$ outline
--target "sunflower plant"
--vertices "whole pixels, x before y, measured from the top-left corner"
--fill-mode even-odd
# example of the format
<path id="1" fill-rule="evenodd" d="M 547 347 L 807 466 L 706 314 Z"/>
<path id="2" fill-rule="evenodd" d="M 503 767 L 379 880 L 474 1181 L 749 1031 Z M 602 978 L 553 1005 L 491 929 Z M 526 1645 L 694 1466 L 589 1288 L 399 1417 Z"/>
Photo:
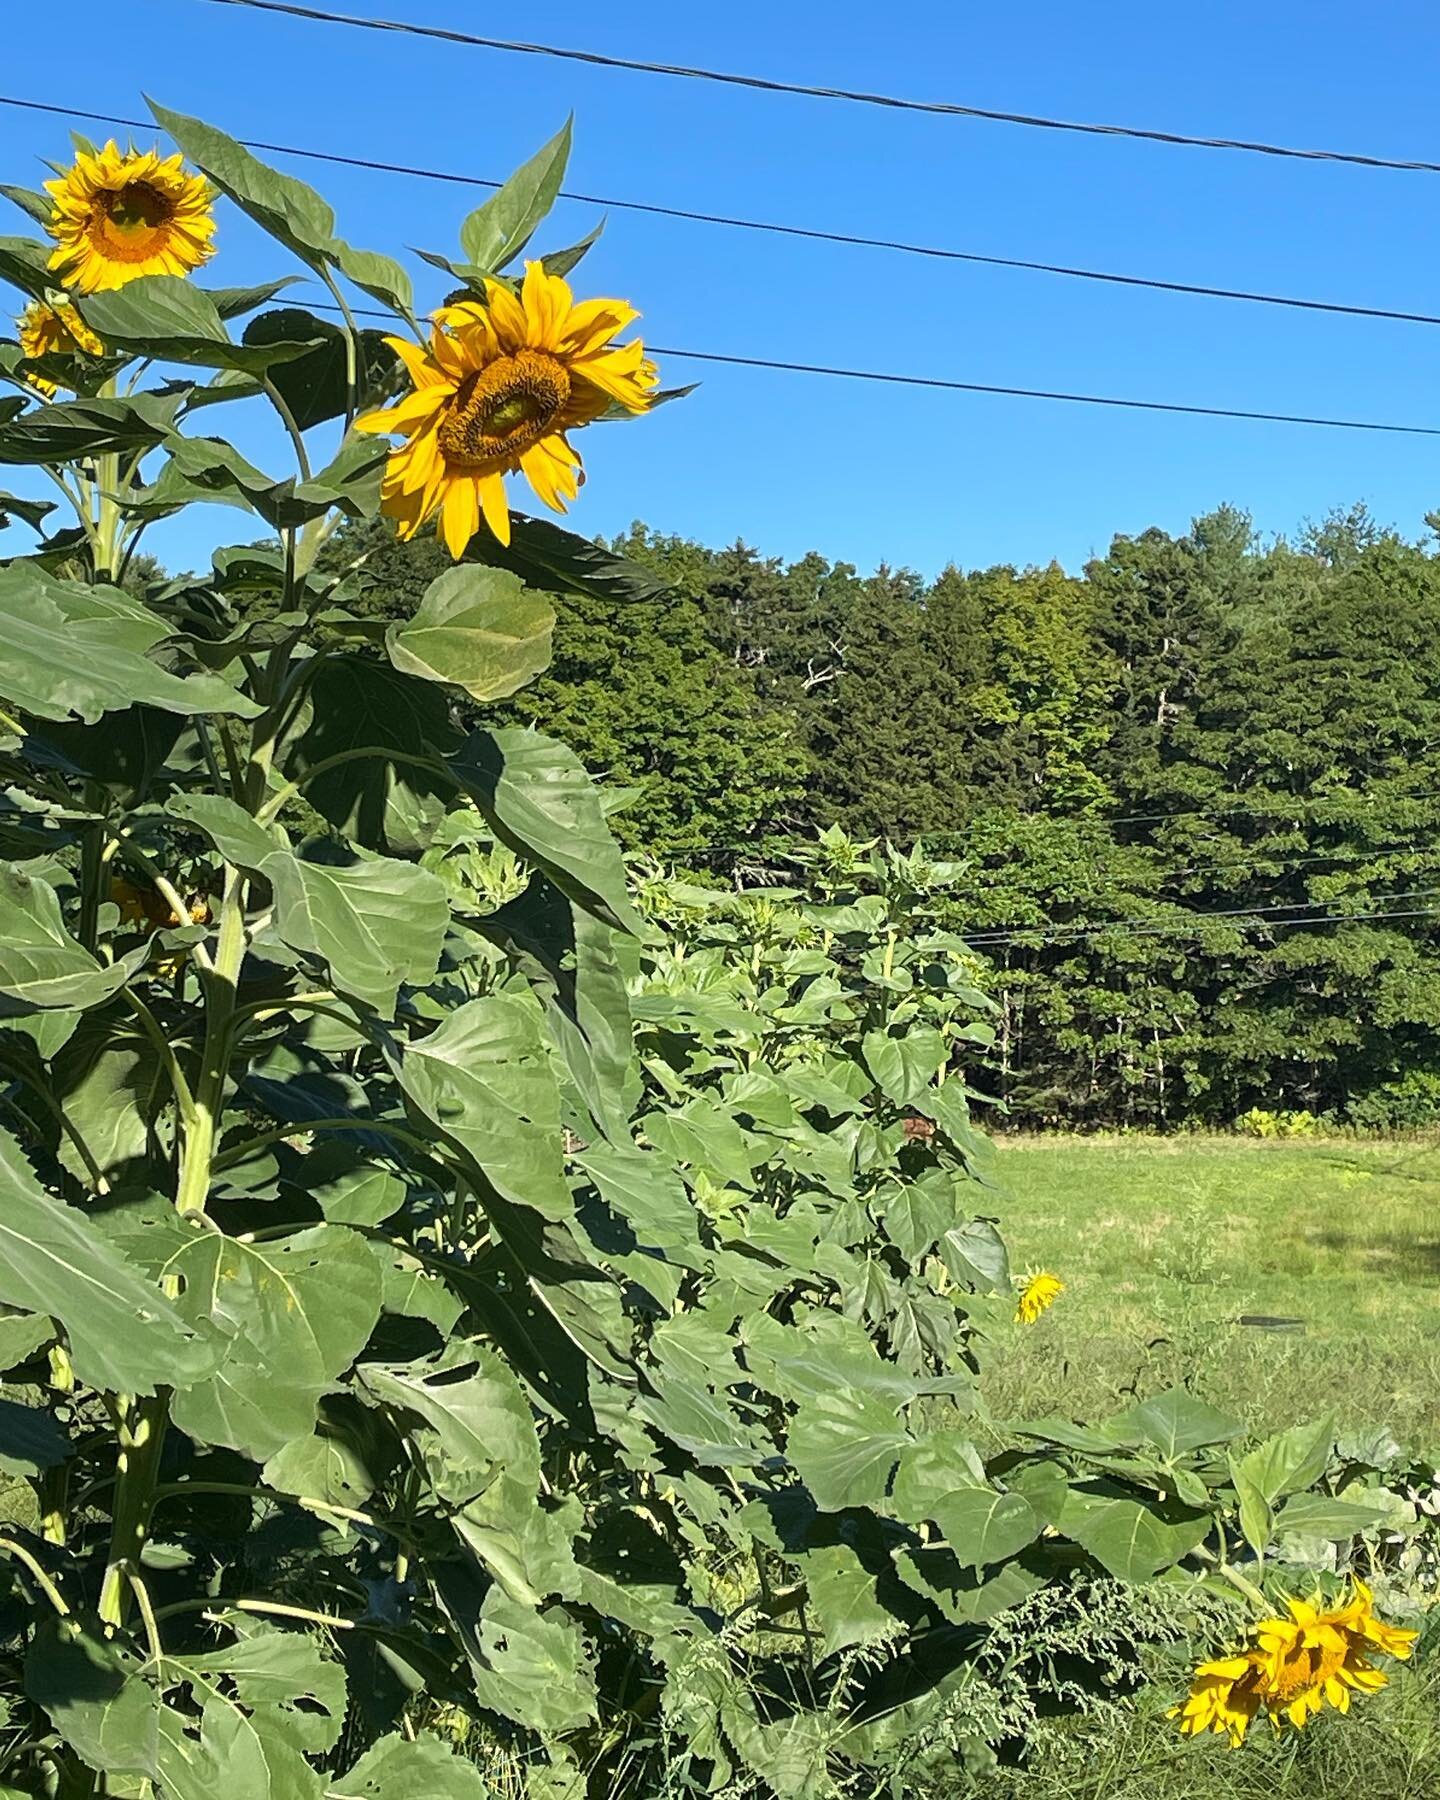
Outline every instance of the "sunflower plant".
<path id="1" fill-rule="evenodd" d="M 569 281 L 590 242 L 524 259 L 562 179 L 568 127 L 465 222 L 437 304 L 422 319 L 406 268 L 344 239 L 325 200 L 198 119 L 155 108 L 176 152 L 82 144 L 46 191 L 6 188 L 44 235 L 0 238 L 0 275 L 17 293 L 17 336 L 0 344 L 0 460 L 18 472 L 0 515 L 26 541 L 0 564 L 0 1476 L 0 1784 L 18 1794 L 244 1800 L 483 1800 L 489 1768 L 534 1799 L 725 1788 L 822 1796 L 899 1781 L 960 1709 L 974 1632 L 1039 1588 L 1099 1568 L 1122 1580 L 1212 1580 L 1233 1569 L 1234 1517 L 1274 1563 L 1292 1525 L 1349 1542 L 1377 1515 L 1341 1497 L 1296 1510 L 1330 1453 L 1235 1451 L 1232 1427 L 1172 1394 L 1088 1434 L 1054 1419 L 1009 1429 L 1003 1455 L 976 1409 L 975 1366 L 1016 1305 L 965 1072 L 989 1039 L 968 953 L 938 922 L 952 870 L 827 833 L 794 892 L 709 896 L 628 875 L 600 791 L 560 741 L 475 717 L 546 667 L 557 586 L 617 604 L 664 595 L 648 575 L 513 505 L 526 486 L 555 511 L 577 495 L 584 427 L 667 399 L 623 301 L 577 297 Z M 384 519 L 406 536 L 433 525 L 454 559 L 408 616 L 382 624 L 350 607 L 366 577 L 329 543 L 338 521 Z M 216 501 L 243 515 L 242 538 L 193 575 L 151 574 L 137 548 L 155 521 Z M 227 207 L 255 221 L 335 311 L 276 301 L 294 274 L 242 288 L 211 284 Z M 230 405 L 268 409 L 289 467 L 262 469 L 218 425 Z M 392 315 L 386 333 L 356 325 L 358 296 Z"/>

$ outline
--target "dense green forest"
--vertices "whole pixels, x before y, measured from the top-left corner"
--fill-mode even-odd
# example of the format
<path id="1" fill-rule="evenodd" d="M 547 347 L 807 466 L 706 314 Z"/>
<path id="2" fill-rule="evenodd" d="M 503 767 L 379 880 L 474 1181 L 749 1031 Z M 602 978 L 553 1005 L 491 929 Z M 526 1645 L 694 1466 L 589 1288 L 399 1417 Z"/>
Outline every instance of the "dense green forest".
<path id="1" fill-rule="evenodd" d="M 1363 508 L 1332 516 L 1291 541 L 1260 542 L 1245 515 L 1225 507 L 1196 520 L 1189 534 L 1121 536 L 1078 577 L 1051 566 L 944 571 L 932 584 L 901 568 L 865 575 L 813 553 L 789 565 L 740 544 L 717 551 L 637 525 L 614 546 L 664 578 L 669 594 L 617 606 L 608 596 L 562 600 L 552 668 L 510 703 L 516 714 L 562 736 L 622 793 L 616 825 L 630 849 L 713 880 L 786 881 L 791 847 L 826 826 L 924 848 L 946 864 L 952 929 L 968 938 L 1000 1007 L 991 1085 L 1015 1124 L 1228 1124 L 1250 1108 L 1303 1110 L 1369 1126 L 1427 1124 L 1440 1106 L 1440 554 L 1377 526 Z M 340 534 L 336 557 L 356 558 L 372 612 L 406 613 L 444 562 L 436 544 L 396 545 L 381 526 Z"/>

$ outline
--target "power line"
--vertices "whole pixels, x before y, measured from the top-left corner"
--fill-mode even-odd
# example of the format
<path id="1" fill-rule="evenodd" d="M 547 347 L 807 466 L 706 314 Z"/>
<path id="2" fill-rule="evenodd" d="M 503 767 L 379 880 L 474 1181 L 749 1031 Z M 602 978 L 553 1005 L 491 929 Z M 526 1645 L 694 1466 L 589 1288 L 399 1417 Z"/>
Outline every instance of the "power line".
<path id="1" fill-rule="evenodd" d="M 1054 390 L 1039 390 L 1005 385 L 976 383 L 948 379 L 681 349 L 651 345 L 654 354 L 683 360 L 929 389 L 1053 401 L 1130 410 L 1407 435 L 1440 436 L 1440 427 L 1436 427 L 1204 406 Z"/>
<path id="2" fill-rule="evenodd" d="M 931 377 L 700 351 L 651 344 L 648 349 L 657 357 L 780 372 L 806 374 L 934 390 L 1053 401 L 1130 410 L 1408 435 L 1440 436 L 1440 427 L 1436 427 L 1213 407 L 1052 390 L 1042 390 Z M 351 307 L 351 314 L 392 320 L 393 315 L 376 308 Z M 339 312 L 333 303 L 313 301 L 312 309 Z"/>
<path id="3" fill-rule="evenodd" d="M 1141 815 L 1128 815 L 1110 819 L 1096 819 L 1095 823 L 1106 826 L 1147 823 L 1162 823 L 1177 819 L 1198 818 L 1216 819 L 1243 816 L 1266 818 L 1291 817 L 1298 806 L 1325 807 L 1342 800 L 1368 800 L 1368 795 L 1343 792 L 1310 800 L 1301 800 L 1296 796 L 1276 795 L 1272 804 L 1258 806 L 1241 803 L 1231 807 L 1212 808 L 1207 806 Z M 1390 796 L 1392 804 L 1440 800 L 1440 790 Z M 1312 824 L 1345 823 L 1347 815 L 1331 819 L 1307 819 Z"/>
<path id="4" fill-rule="evenodd" d="M 620 57 L 585 50 L 477 35 L 431 25 L 342 14 L 279 0 L 207 0 L 210 4 L 228 5 L 315 22 L 381 32 L 392 32 L 468 47 L 565 60 L 604 68 L 701 81 L 754 90 L 927 114 L 967 118 L 1070 133 L 1147 141 L 1186 147 L 1239 151 L 1281 158 L 1339 163 L 1377 169 L 1440 174 L 1440 163 L 1323 149 L 1310 149 L 1232 138 L 1199 136 L 1148 128 L 1067 120 L 938 101 L 925 101 L 855 90 L 783 81 L 754 75 Z"/>
<path id="5" fill-rule="evenodd" d="M 610 209 L 747 231 L 982 266 L 1020 270 L 1153 291 L 1235 301 L 1344 316 L 1433 326 L 1440 325 L 1440 315 L 1168 280 L 922 244 L 595 195 L 562 188 L 559 199 Z M 504 185 L 498 180 L 260 140 L 241 139 L 252 150 L 369 171 L 493 191 Z M 152 122 L 2 95 L 0 105 L 139 131 L 155 129 Z"/>
<path id="6" fill-rule="evenodd" d="M 1182 922 L 1172 921 L 1150 924 L 1124 919 L 1112 920 L 1073 926 L 1038 925 L 1006 927 L 991 931 L 983 929 L 965 935 L 968 944 L 979 946 L 1040 940 L 1046 943 L 1063 943 L 1114 933 L 1131 937 L 1172 935 L 1206 928 L 1213 921 L 1265 918 L 1272 925 L 1323 925 L 1348 923 L 1354 920 L 1418 916 L 1440 916 L 1440 909 L 1420 909 L 1414 912 L 1392 912 L 1388 911 L 1334 914 L 1284 920 L 1273 915 L 1311 910 L 1321 902 L 1307 901 L 1279 905 L 1203 911 Z M 1440 895 L 1440 887 L 1372 896 L 1380 900 L 1413 900 Z"/>

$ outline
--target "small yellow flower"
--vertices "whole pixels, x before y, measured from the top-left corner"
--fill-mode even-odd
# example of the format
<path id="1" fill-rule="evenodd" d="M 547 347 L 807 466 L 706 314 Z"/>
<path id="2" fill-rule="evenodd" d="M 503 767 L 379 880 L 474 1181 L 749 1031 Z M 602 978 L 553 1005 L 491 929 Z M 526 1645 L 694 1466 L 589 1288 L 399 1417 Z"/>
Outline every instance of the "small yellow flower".
<path id="1" fill-rule="evenodd" d="M 1265 1619 L 1251 1629 L 1252 1644 L 1228 1656 L 1198 1665 L 1187 1702 L 1171 1711 L 1184 1735 L 1228 1734 L 1232 1747 L 1240 1744 L 1251 1721 L 1263 1710 L 1278 1731 L 1284 1720 L 1298 1730 L 1326 1705 L 1347 1713 L 1352 1694 L 1372 1693 L 1387 1684 L 1388 1677 L 1369 1661 L 1376 1651 L 1402 1660 L 1410 1657 L 1417 1632 L 1388 1625 L 1374 1615 L 1372 1593 L 1361 1580 L 1352 1577 L 1352 1598 L 1348 1604 L 1325 1612 L 1304 1601 L 1287 1597 L 1288 1618 Z"/>
<path id="2" fill-rule="evenodd" d="M 484 301 L 463 301 L 437 310 L 428 346 L 421 348 L 401 338 L 386 339 L 409 371 L 414 391 L 394 405 L 359 418 L 357 431 L 402 434 L 406 442 L 389 456 L 382 487 L 382 510 L 398 521 L 400 538 L 409 540 L 433 517 L 452 557 L 459 558 L 483 520 L 502 545 L 511 537 L 504 476 L 522 471 L 540 500 L 560 513 L 577 494 L 584 467 L 565 432 L 592 422 L 617 403 L 634 414 L 646 410 L 659 376 L 638 340 L 619 346 L 611 341 L 639 315 L 621 300 L 599 299 L 576 303 L 568 283 L 529 261 L 519 297 L 499 281 L 486 280 Z"/>
<path id="3" fill-rule="evenodd" d="M 1039 1271 L 1026 1279 L 1019 1293 L 1015 1318 L 1017 1323 L 1034 1324 L 1065 1289 L 1065 1284 L 1055 1275 L 1047 1271 Z"/>
<path id="4" fill-rule="evenodd" d="M 25 358 L 35 359 L 52 354 L 70 354 L 81 352 L 97 357 L 103 354 L 103 343 L 85 324 L 74 307 L 64 303 L 54 307 L 33 300 L 27 305 L 18 322 L 17 333 L 20 347 Z M 37 374 L 27 374 L 25 380 L 48 398 L 56 393 L 58 384 Z"/>
<path id="5" fill-rule="evenodd" d="M 211 912 L 208 899 L 202 895 L 191 896 L 186 902 L 188 919 L 184 921 L 156 889 L 139 886 L 122 877 L 115 877 L 110 884 L 110 898 L 119 910 L 121 924 L 150 932 L 164 928 L 175 928 L 183 923 L 202 924 L 210 922 Z"/>
<path id="6" fill-rule="evenodd" d="M 98 152 L 81 151 L 71 169 L 45 185 L 54 202 L 48 228 L 57 245 L 49 264 L 67 288 L 86 294 L 120 287 L 140 275 L 186 275 L 212 256 L 215 227 L 212 190 L 204 177 L 187 172 L 180 154 L 163 159 L 157 150 L 121 153 L 113 140 Z"/>

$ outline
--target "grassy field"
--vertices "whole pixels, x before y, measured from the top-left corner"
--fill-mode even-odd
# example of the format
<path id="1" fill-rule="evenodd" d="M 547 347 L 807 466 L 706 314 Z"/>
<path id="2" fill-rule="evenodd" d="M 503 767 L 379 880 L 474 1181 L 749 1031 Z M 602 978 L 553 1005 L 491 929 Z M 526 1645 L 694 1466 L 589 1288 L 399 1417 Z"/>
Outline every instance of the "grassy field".
<path id="1" fill-rule="evenodd" d="M 1017 1270 L 1045 1266 L 1063 1277 L 1068 1289 L 1037 1326 L 1015 1329 L 993 1360 L 985 1391 L 997 1419 L 1055 1410 L 1090 1420 L 1189 1375 L 1204 1397 L 1266 1430 L 1332 1411 L 1345 1432 L 1387 1427 L 1404 1443 L 1440 1454 L 1440 1142 L 1347 1140 L 1277 1143 L 1228 1138 L 1096 1138 L 1002 1140 L 996 1164 L 1003 1191 L 994 1202 Z"/>
<path id="2" fill-rule="evenodd" d="M 1004 1190 L 994 1201 L 1017 1271 L 1046 1266 L 1066 1280 L 1066 1291 L 1036 1326 L 1007 1328 L 983 1383 L 999 1438 L 1005 1421 L 1054 1412 L 1091 1420 L 1187 1377 L 1207 1399 L 1266 1431 L 1331 1412 L 1342 1432 L 1387 1429 L 1408 1446 L 1440 1456 L 1440 1141 L 1259 1143 L 1235 1138 L 1132 1139 L 1096 1137 L 1002 1140 L 996 1169 Z M 1055 1723 L 1020 1771 L 998 1774 L 974 1790 L 986 1800 L 1382 1800 L 1433 1800 L 1440 1795 L 1440 1632 L 1427 1631 L 1421 1656 L 1381 1695 L 1344 1719 L 1332 1714 L 1279 1741 L 1264 1730 L 1233 1755 L 1221 1742 L 1183 1743 L 1164 1714 L 1175 1680 L 1163 1678 L 1111 1717 Z"/>

